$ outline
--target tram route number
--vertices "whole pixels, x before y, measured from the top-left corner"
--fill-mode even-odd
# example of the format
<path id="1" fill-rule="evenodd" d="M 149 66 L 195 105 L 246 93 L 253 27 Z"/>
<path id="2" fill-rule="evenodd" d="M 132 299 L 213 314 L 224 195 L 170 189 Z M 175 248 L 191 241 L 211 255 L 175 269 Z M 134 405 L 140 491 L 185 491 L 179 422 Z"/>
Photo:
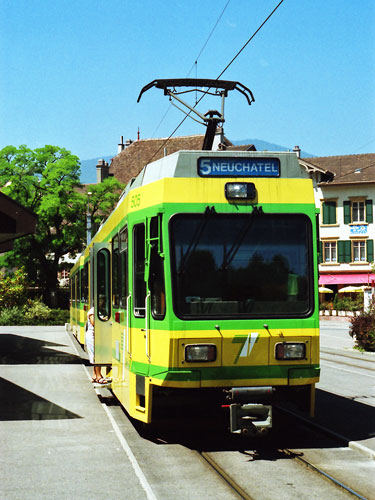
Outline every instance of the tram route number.
<path id="1" fill-rule="evenodd" d="M 130 208 L 136 208 L 140 206 L 141 200 L 141 196 L 140 194 L 136 194 L 132 196 L 130 202 Z"/>

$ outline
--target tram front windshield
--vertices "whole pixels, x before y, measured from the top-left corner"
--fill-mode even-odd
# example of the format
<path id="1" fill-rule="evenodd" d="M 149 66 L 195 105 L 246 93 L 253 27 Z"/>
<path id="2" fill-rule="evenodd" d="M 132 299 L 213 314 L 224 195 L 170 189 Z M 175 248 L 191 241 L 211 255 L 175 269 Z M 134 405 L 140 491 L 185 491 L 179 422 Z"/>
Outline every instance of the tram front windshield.
<path id="1" fill-rule="evenodd" d="M 183 318 L 209 318 L 300 317 L 308 316 L 312 311 L 313 289 L 313 274 L 311 224 L 307 216 L 300 214 L 219 214 L 213 212 L 202 214 L 176 214 L 171 221 L 171 240 L 173 295 L 173 302 L 176 315 Z"/>

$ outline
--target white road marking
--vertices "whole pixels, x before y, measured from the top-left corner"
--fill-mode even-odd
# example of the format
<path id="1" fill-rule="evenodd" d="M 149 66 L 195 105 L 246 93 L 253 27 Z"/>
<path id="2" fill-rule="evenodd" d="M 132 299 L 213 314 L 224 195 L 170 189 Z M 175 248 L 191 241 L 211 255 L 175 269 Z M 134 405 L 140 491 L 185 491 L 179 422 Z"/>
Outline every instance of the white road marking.
<path id="1" fill-rule="evenodd" d="M 118 426 L 113 417 L 104 403 L 101 404 L 105 412 L 119 440 L 122 447 L 126 453 L 137 476 L 143 489 L 144 489 L 149 500 L 158 500 L 154 493 L 135 457 L 122 433 Z M 80 357 L 79 353 L 70 336 L 67 334 L 70 342 L 78 357 Z M 91 377 L 85 365 L 83 365 L 87 375 L 88 379 L 91 380 Z"/>
<path id="2" fill-rule="evenodd" d="M 107 415 L 118 438 L 122 447 L 126 453 L 140 482 L 142 486 L 146 493 L 148 500 L 158 500 L 154 493 L 143 472 L 136 459 L 127 442 L 116 423 L 113 417 L 104 403 L 102 403 L 102 406 Z"/>
<path id="3" fill-rule="evenodd" d="M 356 374 L 367 377 L 374 378 L 374 375 L 369 375 L 352 370 L 350 370 L 333 366 L 323 362 L 320 363 L 321 366 L 325 366 L 330 368 Z"/>

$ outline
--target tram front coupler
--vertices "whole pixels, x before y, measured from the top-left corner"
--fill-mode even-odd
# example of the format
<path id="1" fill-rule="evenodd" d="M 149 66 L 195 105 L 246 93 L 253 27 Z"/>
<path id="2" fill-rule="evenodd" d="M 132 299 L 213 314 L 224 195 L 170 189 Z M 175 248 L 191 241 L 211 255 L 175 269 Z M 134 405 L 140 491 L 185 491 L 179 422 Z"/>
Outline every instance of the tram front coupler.
<path id="1" fill-rule="evenodd" d="M 228 399 L 233 402 L 229 405 L 230 411 L 230 432 L 240 434 L 246 434 L 250 436 L 265 435 L 272 426 L 272 407 L 271 403 L 273 391 L 273 387 L 244 387 L 234 388 L 225 391 Z"/>

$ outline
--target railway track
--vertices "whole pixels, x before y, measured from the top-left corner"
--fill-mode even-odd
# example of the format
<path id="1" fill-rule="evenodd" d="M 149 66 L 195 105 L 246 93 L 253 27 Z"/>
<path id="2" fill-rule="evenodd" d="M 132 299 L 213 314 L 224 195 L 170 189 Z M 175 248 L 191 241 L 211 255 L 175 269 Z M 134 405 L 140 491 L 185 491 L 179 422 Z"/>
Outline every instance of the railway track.
<path id="1" fill-rule="evenodd" d="M 319 492 L 321 487 L 318 483 L 330 485 L 326 487 L 330 494 L 324 498 L 356 498 L 363 500 L 373 500 L 375 497 L 358 490 L 350 485 L 351 477 L 346 481 L 325 470 L 311 459 L 306 457 L 306 451 L 301 449 L 279 448 L 274 450 L 268 449 L 268 460 L 272 462 L 285 460 L 298 464 L 300 471 L 305 477 L 310 476 L 311 484 L 316 483 L 315 487 Z M 199 451 L 200 455 L 211 467 L 231 488 L 242 500 L 264 500 L 270 497 L 252 488 L 252 479 L 249 480 L 249 475 L 238 473 L 239 462 L 244 462 L 242 458 L 245 453 L 250 457 L 248 461 L 255 461 L 260 451 L 256 450 L 232 452 L 235 460 L 226 460 L 217 452 Z M 348 441 L 345 437 L 316 424 L 288 410 L 278 408 L 278 412 L 282 412 L 289 418 L 296 419 L 302 426 L 306 427 L 313 433 L 322 435 L 331 441 L 336 442 L 338 448 L 345 449 Z M 287 492 L 291 483 L 279 483 L 281 498 L 298 498 L 299 492 L 295 497 Z M 320 492 L 316 497 L 312 494 L 309 498 L 323 498 Z M 263 486 L 267 490 L 267 476 Z M 276 468 L 272 464 L 269 469 Z M 250 448 L 253 443 L 249 442 Z M 263 452 L 264 457 L 267 454 Z"/>
<path id="2" fill-rule="evenodd" d="M 303 453 L 299 454 L 295 451 L 287 449 L 278 450 L 278 452 L 299 463 L 302 467 L 306 467 L 318 476 L 330 482 L 333 486 L 337 488 L 338 498 L 357 498 L 363 500 L 372 500 L 369 496 L 364 496 L 338 479 L 334 477 L 304 458 L 302 457 Z M 222 479 L 238 496 L 241 500 L 258 500 L 259 496 L 256 494 L 252 494 L 247 491 L 250 486 L 241 485 L 232 475 L 232 473 L 228 468 L 227 470 L 217 463 L 212 453 L 204 452 L 199 452 L 200 455 Z M 344 496 L 339 494 L 339 492 L 343 492 Z M 261 498 L 267 498 L 262 496 Z M 332 496 L 331 498 L 336 498 Z"/>
<path id="3" fill-rule="evenodd" d="M 215 484 L 217 494 L 215 498 L 221 500 L 236 498 L 246 500 L 273 500 L 278 490 L 278 497 L 290 500 L 306 499 L 310 500 L 326 498 L 332 500 L 343 500 L 353 498 L 365 500 L 374 500 L 373 489 L 370 484 L 375 472 L 375 461 L 348 448 L 345 437 L 317 425 L 288 410 L 277 408 L 277 413 L 283 416 L 283 421 L 268 438 L 250 439 L 226 434 L 221 424 L 209 426 L 201 422 L 165 422 L 155 428 L 152 434 L 142 432 L 139 425 L 135 433 L 136 456 L 147 478 L 155 476 L 149 457 L 158 456 L 159 468 L 163 470 L 163 459 L 166 464 L 177 463 L 185 464 L 172 472 L 168 472 L 168 498 L 165 491 L 160 492 L 160 484 L 154 485 L 149 481 L 157 499 L 165 498 L 196 499 L 197 490 L 192 497 L 192 487 L 184 484 L 194 469 L 194 488 L 198 488 L 198 476 L 201 489 L 206 484 Z M 200 498 L 212 499 L 213 491 L 209 495 L 201 494 Z M 363 479 L 359 473 L 367 469 L 367 478 Z M 129 422 L 127 436 L 133 424 Z M 199 460 L 192 460 L 193 456 L 199 457 Z"/>

